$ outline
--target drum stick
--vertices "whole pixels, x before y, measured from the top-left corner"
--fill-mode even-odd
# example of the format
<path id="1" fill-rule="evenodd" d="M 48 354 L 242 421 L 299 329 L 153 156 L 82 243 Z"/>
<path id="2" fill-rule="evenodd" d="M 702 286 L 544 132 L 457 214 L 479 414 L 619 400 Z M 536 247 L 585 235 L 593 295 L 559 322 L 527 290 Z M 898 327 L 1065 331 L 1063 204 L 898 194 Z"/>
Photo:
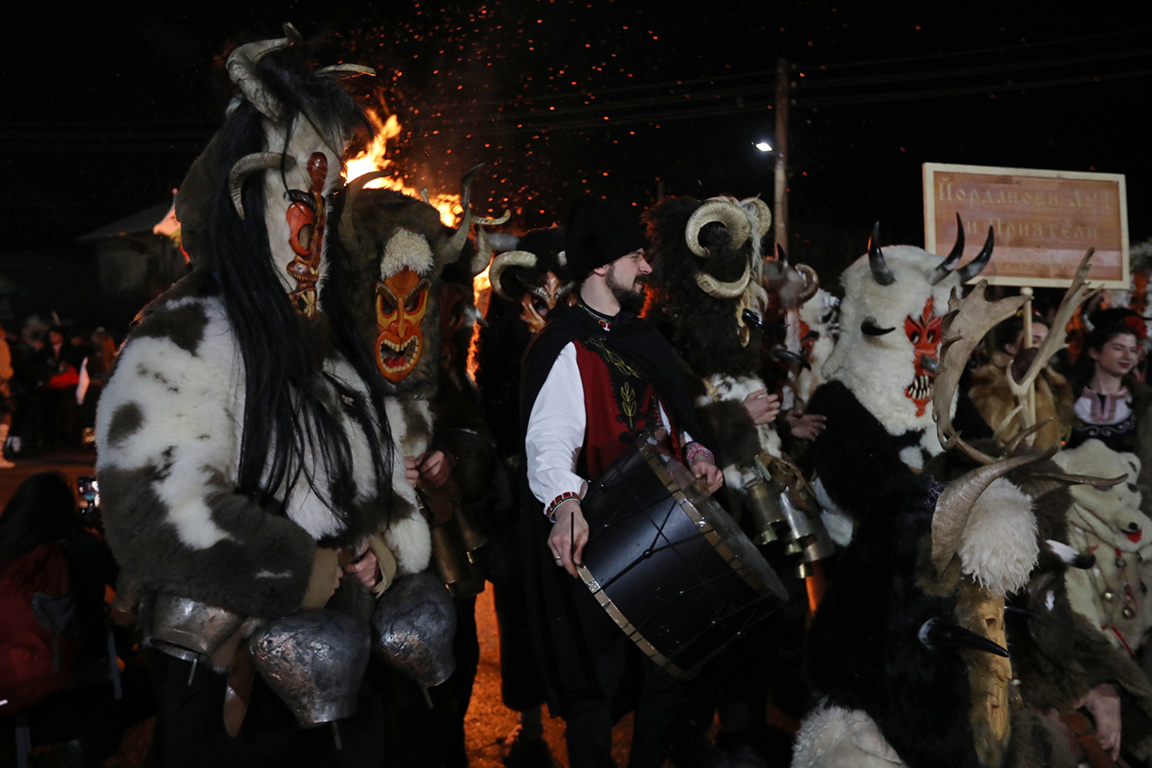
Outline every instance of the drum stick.
<path id="1" fill-rule="evenodd" d="M 570 531 L 570 558 L 575 566 L 575 554 L 576 548 L 574 531 L 575 517 L 574 512 L 570 516 L 570 522 L 571 526 Z"/>

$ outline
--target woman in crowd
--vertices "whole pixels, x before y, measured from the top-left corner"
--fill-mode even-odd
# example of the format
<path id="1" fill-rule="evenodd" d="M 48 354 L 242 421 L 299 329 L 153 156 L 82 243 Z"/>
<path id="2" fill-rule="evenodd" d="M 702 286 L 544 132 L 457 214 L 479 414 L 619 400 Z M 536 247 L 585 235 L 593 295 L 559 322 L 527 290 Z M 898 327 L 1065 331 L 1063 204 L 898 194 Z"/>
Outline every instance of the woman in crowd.
<path id="1" fill-rule="evenodd" d="M 1139 416 L 1152 401 L 1152 388 L 1138 382 L 1131 375 L 1139 361 L 1139 345 L 1147 334 L 1145 323 L 1137 314 L 1125 309 L 1110 309 L 1098 313 L 1093 319 L 1093 328 L 1087 339 L 1087 357 L 1081 359 L 1079 396 L 1074 405 L 1076 420 L 1069 443 L 1070 448 L 1092 438 L 1099 439 L 1114 450 L 1140 453 L 1136 441 Z"/>

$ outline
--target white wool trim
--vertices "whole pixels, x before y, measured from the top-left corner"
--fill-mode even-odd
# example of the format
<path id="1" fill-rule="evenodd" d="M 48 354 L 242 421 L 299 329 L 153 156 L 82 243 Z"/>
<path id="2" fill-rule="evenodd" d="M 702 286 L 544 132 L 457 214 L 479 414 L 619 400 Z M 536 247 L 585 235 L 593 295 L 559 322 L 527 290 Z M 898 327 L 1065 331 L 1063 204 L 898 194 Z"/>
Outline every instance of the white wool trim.
<path id="1" fill-rule="evenodd" d="M 1141 463 L 1134 454 L 1115 452 L 1098 440 L 1093 439 L 1056 455 L 1055 460 L 1066 472 L 1108 478 L 1127 474 L 1127 480 L 1110 488 L 1097 488 L 1086 485 L 1073 486 L 1070 490 L 1075 502 L 1069 514 L 1069 523 L 1076 528 L 1089 532 L 1112 547 L 1128 552 L 1137 552 L 1152 545 L 1152 520 L 1141 512 L 1142 494 L 1128 486 L 1134 484 L 1140 472 Z M 1132 542 L 1126 535 L 1133 523 L 1142 534 L 1140 542 Z"/>
<path id="2" fill-rule="evenodd" d="M 933 316 L 942 316 L 947 310 L 948 297 L 953 288 L 959 286 L 959 277 L 953 273 L 935 286 L 929 284 L 928 277 L 943 258 L 912 246 L 883 247 L 884 257 L 896 280 L 891 285 L 881 286 L 872 277 L 867 256 L 863 256 L 843 272 L 841 281 L 845 288 L 845 297 L 841 303 L 840 338 L 822 372 L 826 379 L 842 381 L 871 414 L 876 417 L 890 434 L 898 436 L 913 430 L 935 430 L 930 403 L 922 415 L 917 416 L 915 403 L 905 395 L 905 389 L 912 384 L 915 372 L 916 353 L 905 332 L 905 318 L 920 318 L 929 297 L 933 298 Z M 866 336 L 860 326 L 866 319 L 881 327 L 895 330 L 882 336 Z"/>
<path id="3" fill-rule="evenodd" d="M 908 466 L 914 469 L 919 470 L 923 468 L 924 461 L 924 457 L 921 449 L 915 446 L 906 446 L 899 451 L 898 455 L 901 461 Z"/>
<path id="4" fill-rule="evenodd" d="M 1032 510 L 1032 499 L 1005 478 L 997 478 L 980 496 L 972 508 L 958 550 L 963 572 L 995 595 L 1003 595 L 1017 591 L 1026 585 L 1039 555 L 1036 519 Z"/>
<path id="5" fill-rule="evenodd" d="M 403 575 L 421 572 L 427 568 L 430 562 L 432 547 L 431 536 L 428 524 L 418 510 L 414 509 L 412 514 L 405 518 L 393 521 L 384 534 L 385 541 L 397 558 L 398 574 Z"/>
<path id="6" fill-rule="evenodd" d="M 906 765 L 884 737 L 874 720 L 862 710 L 851 710 L 822 702 L 804 718 L 795 739 L 792 768 L 893 768 Z"/>
<path id="7" fill-rule="evenodd" d="M 383 259 L 380 264 L 380 275 L 382 279 L 398 272 L 407 267 L 417 273 L 423 274 L 430 271 L 434 264 L 432 251 L 426 238 L 422 235 L 400 227 L 386 243 Z"/>
<path id="8" fill-rule="evenodd" d="M 842 509 L 831 500 L 821 480 L 818 476 L 813 487 L 817 502 L 821 509 L 821 519 L 832 540 L 840 547 L 847 547 L 851 541 L 854 534 L 855 520 L 849 513 Z"/>
<path id="9" fill-rule="evenodd" d="M 715 374 L 707 379 L 711 387 L 711 396 L 705 395 L 697 398 L 697 406 L 703 406 L 712 402 L 725 401 L 733 401 L 742 404 L 747 397 L 755 392 L 766 389 L 766 385 L 758 377 L 734 377 L 723 374 Z M 760 449 L 777 458 L 781 457 L 781 441 L 771 424 L 757 425 L 757 431 Z M 729 487 L 743 488 L 744 483 L 734 486 Z"/>

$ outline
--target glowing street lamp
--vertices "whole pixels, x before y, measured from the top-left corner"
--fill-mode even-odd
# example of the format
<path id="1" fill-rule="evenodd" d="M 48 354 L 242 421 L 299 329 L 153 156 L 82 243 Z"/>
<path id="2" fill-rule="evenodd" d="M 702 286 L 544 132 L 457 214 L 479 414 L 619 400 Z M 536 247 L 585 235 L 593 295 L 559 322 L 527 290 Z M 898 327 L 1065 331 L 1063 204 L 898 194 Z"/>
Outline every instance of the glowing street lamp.
<path id="1" fill-rule="evenodd" d="M 766 153 L 770 152 L 774 149 L 769 142 L 763 140 L 758 142 L 754 143 L 755 148 L 761 152 Z"/>

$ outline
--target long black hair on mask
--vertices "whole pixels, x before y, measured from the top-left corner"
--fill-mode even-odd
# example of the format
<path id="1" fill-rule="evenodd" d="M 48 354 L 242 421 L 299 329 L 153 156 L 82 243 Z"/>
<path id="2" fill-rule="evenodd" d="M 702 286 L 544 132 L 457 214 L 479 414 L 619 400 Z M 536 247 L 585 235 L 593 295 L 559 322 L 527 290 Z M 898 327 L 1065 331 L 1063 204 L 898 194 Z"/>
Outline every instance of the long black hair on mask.
<path id="1" fill-rule="evenodd" d="M 285 149 L 264 146 L 263 117 L 246 99 L 234 106 L 218 135 L 219 149 L 213 176 L 218 181 L 208 217 L 203 262 L 216 280 L 244 365 L 245 399 L 236 491 L 268 504 L 281 492 L 287 494 L 301 475 L 330 509 L 346 522 L 345 490 L 353 483 L 351 445 L 332 412 L 321 403 L 315 365 L 305 341 L 302 322 L 277 274 L 264 217 L 263 178 L 259 173 L 250 174 L 242 190 L 246 219 L 241 221 L 231 202 L 226 182 L 233 163 L 250 153 Z M 361 110 L 333 76 L 317 74 L 309 63 L 310 51 L 306 46 L 294 46 L 265 55 L 257 67 L 262 84 L 281 102 L 283 124 L 291 126 L 300 115 L 306 116 L 339 156 L 346 136 L 369 127 Z M 390 474 L 379 456 L 375 461 L 378 486 L 390 489 Z M 319 489 L 314 482 L 321 466 L 334 485 Z M 380 417 L 381 429 L 387 429 L 386 420 Z M 375 443 L 374 430 L 366 430 Z"/>

